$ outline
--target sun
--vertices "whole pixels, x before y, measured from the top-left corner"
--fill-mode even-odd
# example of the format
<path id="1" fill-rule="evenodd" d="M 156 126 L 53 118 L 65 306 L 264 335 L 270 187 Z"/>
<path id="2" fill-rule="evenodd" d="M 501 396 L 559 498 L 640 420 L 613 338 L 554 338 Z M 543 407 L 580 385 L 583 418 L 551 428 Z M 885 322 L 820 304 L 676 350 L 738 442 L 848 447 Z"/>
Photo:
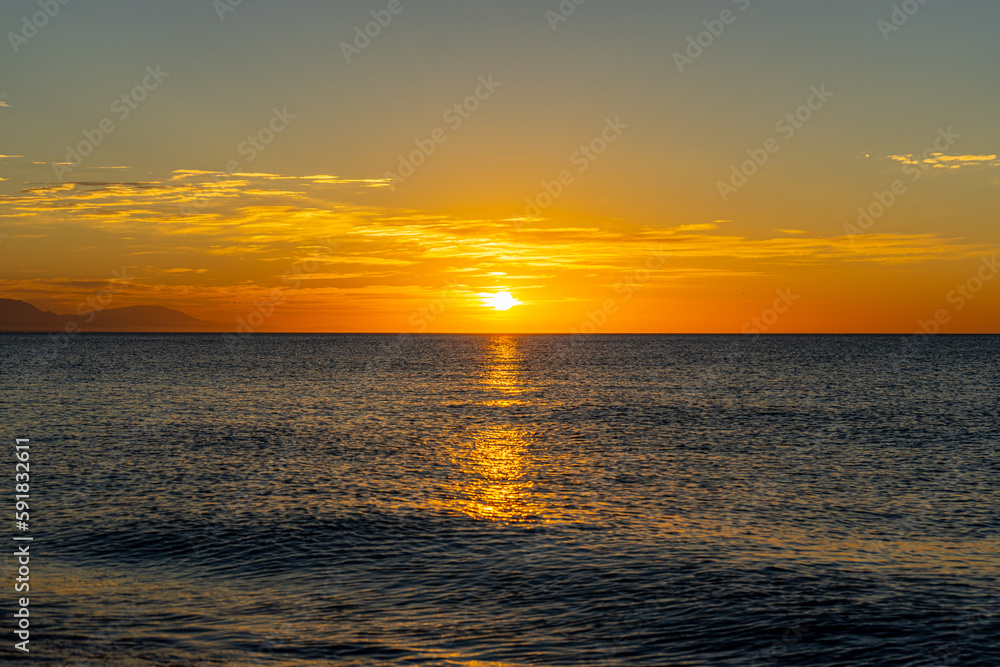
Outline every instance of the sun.
<path id="1" fill-rule="evenodd" d="M 500 311 L 506 311 L 519 303 L 508 291 L 504 291 L 495 294 L 486 299 L 486 304 Z"/>

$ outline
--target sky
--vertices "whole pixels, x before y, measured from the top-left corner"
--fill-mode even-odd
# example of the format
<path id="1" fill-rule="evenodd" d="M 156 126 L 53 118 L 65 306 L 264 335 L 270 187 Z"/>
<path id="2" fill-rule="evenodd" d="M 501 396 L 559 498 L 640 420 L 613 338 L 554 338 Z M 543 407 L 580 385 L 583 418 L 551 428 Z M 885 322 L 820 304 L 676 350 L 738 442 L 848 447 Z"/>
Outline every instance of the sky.
<path id="1" fill-rule="evenodd" d="M 661 333 L 1000 332 L 1000 228 L 1000 89 L 998 85 L 1000 5 L 992 0 L 923 1 L 722 0 L 677 2 L 574 0 L 380 0 L 343 2 L 203 0 L 10 0 L 0 13 L 0 297 L 21 299 L 53 312 L 71 313 L 101 294 L 103 308 L 159 304 L 238 329 L 332 332 Z M 506 311 L 490 307 L 503 292 L 517 303 Z"/>

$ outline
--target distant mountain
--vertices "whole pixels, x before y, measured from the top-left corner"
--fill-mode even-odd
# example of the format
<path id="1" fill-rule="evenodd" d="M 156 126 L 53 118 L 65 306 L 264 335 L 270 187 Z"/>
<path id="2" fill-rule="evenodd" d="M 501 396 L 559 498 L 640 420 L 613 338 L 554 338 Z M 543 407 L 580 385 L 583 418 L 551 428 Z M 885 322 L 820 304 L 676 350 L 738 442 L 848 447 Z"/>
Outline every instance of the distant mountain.
<path id="1" fill-rule="evenodd" d="M 69 319 L 50 312 L 41 310 L 29 303 L 23 301 L 8 299 L 0 299 L 0 331 L 61 331 Z"/>
<path id="2" fill-rule="evenodd" d="M 61 315 L 41 310 L 29 303 L 18 300 L 0 298 L 0 332 L 50 332 L 67 331 L 67 324 L 76 323 L 78 330 L 71 327 L 68 331 L 99 332 L 222 332 L 234 330 L 235 325 L 199 320 L 179 311 L 160 306 L 137 306 L 108 309 L 96 312 L 90 323 L 91 315 Z"/>

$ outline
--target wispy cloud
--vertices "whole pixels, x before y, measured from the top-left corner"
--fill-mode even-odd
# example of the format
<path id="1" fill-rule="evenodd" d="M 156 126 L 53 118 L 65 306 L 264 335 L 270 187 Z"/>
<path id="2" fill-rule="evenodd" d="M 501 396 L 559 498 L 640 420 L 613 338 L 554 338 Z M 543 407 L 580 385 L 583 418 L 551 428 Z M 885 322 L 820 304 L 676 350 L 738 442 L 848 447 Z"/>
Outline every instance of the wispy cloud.
<path id="1" fill-rule="evenodd" d="M 300 179 L 310 181 L 315 184 L 328 185 L 359 185 L 365 187 L 387 187 L 391 184 L 391 179 L 381 178 L 383 179 L 346 179 L 335 176 L 323 175 L 317 175 L 304 177 Z"/>
<path id="2" fill-rule="evenodd" d="M 187 181 L 201 179 L 208 177 L 217 182 L 224 182 L 234 179 L 269 181 L 281 180 L 307 182 L 316 185 L 352 185 L 366 187 L 388 187 L 391 179 L 382 178 L 376 179 L 352 179 L 329 175 L 295 176 L 269 173 L 241 172 L 230 173 L 199 170 L 173 170 L 170 181 Z"/>
<path id="3" fill-rule="evenodd" d="M 961 257 L 985 250 L 981 246 L 934 234 L 869 234 L 861 238 L 821 237 L 796 229 L 778 229 L 779 237 L 756 239 L 719 232 L 719 223 L 696 223 L 656 229 L 622 225 L 608 228 L 557 225 L 529 227 L 516 232 L 509 220 L 465 219 L 350 204 L 335 195 L 321 200 L 308 191 L 319 177 L 278 177 L 272 174 L 246 174 L 224 181 L 207 180 L 214 172 L 174 171 L 167 181 L 131 182 L 90 181 L 40 185 L 11 196 L 0 196 L 0 207 L 36 225 L 48 220 L 54 224 L 109 229 L 162 246 L 162 238 L 186 239 L 204 255 L 242 255 L 294 261 L 302 252 L 301 245 L 322 236 L 336 236 L 344 245 L 340 254 L 327 263 L 407 270 L 419 265 L 440 272 L 464 270 L 468 265 L 495 272 L 534 274 L 539 268 L 572 271 L 617 270 L 629 266 L 652 245 L 662 245 L 672 256 L 689 259 L 728 258 L 742 260 L 770 260 L 794 263 L 834 261 L 900 263 Z M 971 164 L 974 157 L 982 164 L 991 156 L 943 156 L 942 163 Z M 202 198 L 210 202 L 196 215 L 184 215 L 178 208 Z M 136 248 L 134 254 L 156 249 Z"/>
<path id="4" fill-rule="evenodd" d="M 941 153 L 933 153 L 926 157 L 914 154 L 894 155 L 887 156 L 887 158 L 905 165 L 922 166 L 941 169 L 959 169 L 967 167 L 995 167 L 1000 166 L 1000 162 L 997 155 L 949 155 Z"/>
<path id="5" fill-rule="evenodd" d="M 216 320 L 212 307 L 225 311 L 281 285 L 286 271 L 308 259 L 311 267 L 296 293 L 305 303 L 331 302 L 348 309 L 375 300 L 407 300 L 434 294 L 450 275 L 470 295 L 503 283 L 538 292 L 542 301 L 578 300 L 588 287 L 614 285 L 656 251 L 668 256 L 671 261 L 651 270 L 656 286 L 671 288 L 680 283 L 751 279 L 793 267 L 868 264 L 897 265 L 956 260 L 999 251 L 995 248 L 939 234 L 870 234 L 853 237 L 828 237 L 793 228 L 778 228 L 761 239 L 734 233 L 721 221 L 654 227 L 619 222 L 600 227 L 562 222 L 538 222 L 518 230 L 510 219 L 464 218 L 362 204 L 366 179 L 326 183 L 328 176 L 293 177 L 248 173 L 220 179 L 215 171 L 174 171 L 155 181 L 89 181 L 37 184 L 0 199 L 0 213 L 9 232 L 54 237 L 101 235 L 100 261 L 140 267 L 128 303 L 194 304 L 193 314 Z M 49 301 L 64 300 L 92 288 L 93 274 L 51 266 L 47 276 L 63 275 L 62 282 L 0 281 L 0 287 L 10 293 L 39 294 Z M 203 202 L 194 215 L 181 212 L 193 202 Z M 87 284 L 65 282 L 76 277 Z M 322 250 L 318 239 L 330 244 Z"/>

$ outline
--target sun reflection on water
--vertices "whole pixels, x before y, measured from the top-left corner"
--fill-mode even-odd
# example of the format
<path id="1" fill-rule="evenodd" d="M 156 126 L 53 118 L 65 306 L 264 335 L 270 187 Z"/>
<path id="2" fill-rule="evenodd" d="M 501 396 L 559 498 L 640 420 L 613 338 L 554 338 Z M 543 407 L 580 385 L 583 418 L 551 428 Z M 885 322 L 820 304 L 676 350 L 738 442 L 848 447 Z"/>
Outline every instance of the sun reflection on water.
<path id="1" fill-rule="evenodd" d="M 520 378 L 522 360 L 516 339 L 508 337 L 490 338 L 486 351 L 484 376 L 481 383 L 486 390 L 488 398 L 480 403 L 484 405 L 496 407 L 507 407 L 525 403 L 518 397 L 527 391 Z"/>
<path id="2" fill-rule="evenodd" d="M 462 474 L 460 506 L 463 512 L 475 518 L 499 521 L 526 521 L 532 513 L 530 491 L 534 483 L 526 478 L 530 462 L 529 443 L 517 429 L 502 427 L 488 427 L 475 434 L 473 438 L 455 458 Z"/>
<path id="3" fill-rule="evenodd" d="M 531 492 L 534 483 L 528 478 L 532 462 L 530 435 L 522 429 L 507 422 L 506 414 L 499 413 L 490 418 L 491 422 L 478 428 L 453 451 L 452 459 L 461 474 L 455 494 L 461 512 L 478 519 L 511 522 L 524 522 L 539 514 Z M 486 365 L 480 383 L 484 396 L 476 405 L 502 409 L 524 404 L 523 394 L 527 391 L 520 378 L 522 360 L 517 340 L 511 337 L 496 337 L 489 340 L 484 352 Z"/>

